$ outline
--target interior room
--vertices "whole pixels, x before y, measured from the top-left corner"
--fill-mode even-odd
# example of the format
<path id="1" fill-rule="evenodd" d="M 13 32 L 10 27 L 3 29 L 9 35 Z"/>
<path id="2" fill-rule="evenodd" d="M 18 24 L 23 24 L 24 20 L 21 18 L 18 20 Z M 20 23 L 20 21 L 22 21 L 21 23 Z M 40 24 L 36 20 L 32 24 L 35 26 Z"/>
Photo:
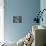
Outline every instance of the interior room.
<path id="1" fill-rule="evenodd" d="M 46 0 L 0 0 L 0 46 L 46 46 Z"/>

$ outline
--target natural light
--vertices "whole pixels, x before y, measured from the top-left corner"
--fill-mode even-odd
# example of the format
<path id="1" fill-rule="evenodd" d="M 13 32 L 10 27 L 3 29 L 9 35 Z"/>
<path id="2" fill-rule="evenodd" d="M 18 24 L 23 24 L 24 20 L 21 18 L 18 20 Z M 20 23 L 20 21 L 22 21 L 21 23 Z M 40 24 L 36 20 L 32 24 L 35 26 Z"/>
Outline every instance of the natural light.
<path id="1" fill-rule="evenodd" d="M 4 0 L 0 0 L 0 42 L 3 42 L 4 40 Z"/>

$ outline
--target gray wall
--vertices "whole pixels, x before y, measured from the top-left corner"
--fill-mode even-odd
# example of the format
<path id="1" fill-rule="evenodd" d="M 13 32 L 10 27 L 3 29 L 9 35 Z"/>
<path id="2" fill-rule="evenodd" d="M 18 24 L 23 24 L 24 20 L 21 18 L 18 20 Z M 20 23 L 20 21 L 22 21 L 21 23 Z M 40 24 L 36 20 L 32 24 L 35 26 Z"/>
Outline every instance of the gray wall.
<path id="1" fill-rule="evenodd" d="M 36 16 L 35 12 L 39 11 L 40 7 L 40 0 L 6 0 L 5 3 L 5 15 L 4 13 L 5 17 L 5 24 L 4 22 L 5 26 L 4 24 L 5 28 L 5 40 L 10 41 L 17 41 L 21 38 L 23 37 L 31 30 L 32 26 L 32 22 L 34 17 L 36 17 Z M 13 23 L 13 16 L 22 16 L 22 23 Z"/>

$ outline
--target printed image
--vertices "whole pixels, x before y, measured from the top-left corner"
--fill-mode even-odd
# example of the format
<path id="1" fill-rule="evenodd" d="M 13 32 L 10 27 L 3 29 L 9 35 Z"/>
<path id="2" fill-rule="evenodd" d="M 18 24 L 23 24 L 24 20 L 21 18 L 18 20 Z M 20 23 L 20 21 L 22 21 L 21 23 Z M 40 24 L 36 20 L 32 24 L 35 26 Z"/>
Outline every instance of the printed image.
<path id="1" fill-rule="evenodd" d="M 22 23 L 22 16 L 13 16 L 13 23 Z"/>

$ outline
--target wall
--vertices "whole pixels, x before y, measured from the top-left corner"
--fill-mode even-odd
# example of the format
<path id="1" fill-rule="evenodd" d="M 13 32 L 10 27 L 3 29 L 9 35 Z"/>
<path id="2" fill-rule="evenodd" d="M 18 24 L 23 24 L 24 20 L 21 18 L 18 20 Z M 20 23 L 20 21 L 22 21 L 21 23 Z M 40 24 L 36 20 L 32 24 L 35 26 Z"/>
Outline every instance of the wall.
<path id="1" fill-rule="evenodd" d="M 5 33 L 4 31 L 5 35 L 5 40 L 10 41 L 17 41 L 21 38 L 23 37 L 31 30 L 32 26 L 32 22 L 34 17 L 36 17 L 36 16 L 35 12 L 39 11 L 40 7 L 40 0 L 5 0 L 5 8 L 4 6 L 5 10 L 5 15 L 4 13 L 5 17 L 5 20 L 4 18 L 5 22 L 4 25 L 5 23 Z M 13 16 L 22 16 L 22 23 L 13 23 Z"/>

